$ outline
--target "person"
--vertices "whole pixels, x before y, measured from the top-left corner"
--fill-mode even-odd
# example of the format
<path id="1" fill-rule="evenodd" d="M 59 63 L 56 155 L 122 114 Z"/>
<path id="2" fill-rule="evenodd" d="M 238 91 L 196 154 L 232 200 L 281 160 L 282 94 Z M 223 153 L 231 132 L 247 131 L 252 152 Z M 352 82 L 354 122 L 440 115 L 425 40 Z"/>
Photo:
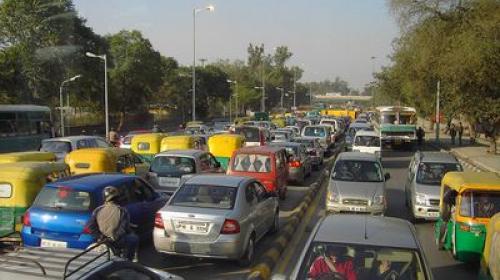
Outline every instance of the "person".
<path id="1" fill-rule="evenodd" d="M 451 124 L 449 131 L 451 139 L 451 144 L 454 145 L 455 145 L 455 140 L 456 134 L 457 132 L 454 124 Z"/>
<path id="2" fill-rule="evenodd" d="M 423 140 L 425 136 L 425 132 L 421 126 L 420 125 L 416 132 L 416 134 L 419 147 L 420 146 L 423 144 Z"/>
<path id="3" fill-rule="evenodd" d="M 119 203 L 121 196 L 119 189 L 113 186 L 108 186 L 104 188 L 103 193 L 105 203 L 94 210 L 87 226 L 93 236 L 98 240 L 106 238 L 110 240 L 118 247 L 125 250 L 125 255 L 128 260 L 132 261 L 136 253 L 139 241 L 139 238 L 133 232 L 131 228 L 130 217 L 127 209 L 119 205 Z"/>
<path id="4" fill-rule="evenodd" d="M 495 214 L 495 207 L 494 203 L 490 200 L 488 195 L 484 193 L 483 193 L 479 195 L 479 198 L 477 203 L 476 208 L 477 217 L 488 218 L 489 218 Z"/>
<path id="5" fill-rule="evenodd" d="M 373 267 L 372 277 L 369 279 L 384 280 L 394 280 L 399 278 L 399 273 L 392 269 L 391 270 L 391 266 L 392 262 L 388 260 L 383 260 L 379 261 L 375 261 Z"/>
<path id="6" fill-rule="evenodd" d="M 347 249 L 344 247 L 328 246 L 326 249 L 325 255 L 317 257 L 312 263 L 308 273 L 308 278 L 317 279 L 321 279 L 326 275 L 331 275 L 336 273 L 344 277 L 345 280 L 356 280 L 357 276 L 355 271 L 353 262 L 350 258 L 345 256 Z"/>
<path id="7" fill-rule="evenodd" d="M 119 136 L 117 132 L 116 132 L 114 128 L 111 128 L 109 132 L 109 139 L 108 139 L 111 144 L 116 147 L 119 145 Z"/>
<path id="8" fill-rule="evenodd" d="M 457 130 L 458 134 L 458 142 L 461 147 L 462 144 L 462 139 L 464 128 L 461 121 L 460 123 L 459 121 L 458 132 Z"/>

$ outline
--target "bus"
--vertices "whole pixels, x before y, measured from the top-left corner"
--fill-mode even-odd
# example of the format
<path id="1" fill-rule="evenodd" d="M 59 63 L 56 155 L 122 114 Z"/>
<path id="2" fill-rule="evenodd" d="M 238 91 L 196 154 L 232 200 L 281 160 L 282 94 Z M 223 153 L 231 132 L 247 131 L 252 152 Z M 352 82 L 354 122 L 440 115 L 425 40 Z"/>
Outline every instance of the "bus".
<path id="1" fill-rule="evenodd" d="M 38 150 L 41 144 L 42 139 L 50 138 L 54 136 L 54 130 L 52 124 L 51 108 L 45 106 L 29 105 L 0 105 L 0 153 L 9 152 L 27 151 L 32 150 Z"/>
<path id="2" fill-rule="evenodd" d="M 382 146 L 390 145 L 392 147 L 401 146 L 405 146 L 413 149 L 416 143 L 416 111 L 414 107 L 392 106 L 384 106 L 382 107 L 377 107 L 375 122 L 376 127 L 380 134 Z"/>

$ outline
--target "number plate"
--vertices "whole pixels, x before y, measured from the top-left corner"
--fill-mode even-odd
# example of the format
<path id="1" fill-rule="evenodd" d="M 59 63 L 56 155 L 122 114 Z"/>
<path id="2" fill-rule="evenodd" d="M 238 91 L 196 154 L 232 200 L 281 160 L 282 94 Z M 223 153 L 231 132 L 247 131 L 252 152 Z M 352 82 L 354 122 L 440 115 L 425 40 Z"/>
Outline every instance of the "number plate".
<path id="1" fill-rule="evenodd" d="M 41 239 L 41 243 L 40 246 L 43 247 L 61 248 L 67 248 L 67 242 L 56 241 L 44 239 Z"/>
<path id="2" fill-rule="evenodd" d="M 176 187 L 178 186 L 180 182 L 180 178 L 170 177 L 159 177 L 159 185 L 161 186 L 172 187 Z"/>
<path id="3" fill-rule="evenodd" d="M 364 211 L 367 209 L 364 207 L 354 207 L 352 206 L 348 208 L 350 209 L 348 210 L 358 212 Z"/>
<path id="4" fill-rule="evenodd" d="M 175 225 L 175 227 L 176 231 L 188 233 L 207 233 L 208 231 L 208 223 L 194 222 L 193 222 L 176 221 L 174 225 Z"/>
<path id="5" fill-rule="evenodd" d="M 429 217 L 439 217 L 439 212 L 428 212 Z"/>

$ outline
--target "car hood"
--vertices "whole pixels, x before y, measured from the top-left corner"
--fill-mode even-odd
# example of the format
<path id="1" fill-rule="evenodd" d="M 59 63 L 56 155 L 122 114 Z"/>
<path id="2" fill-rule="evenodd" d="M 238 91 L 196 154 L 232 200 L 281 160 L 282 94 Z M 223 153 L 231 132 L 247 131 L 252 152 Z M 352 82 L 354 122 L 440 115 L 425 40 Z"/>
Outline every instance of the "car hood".
<path id="1" fill-rule="evenodd" d="M 341 197 L 357 198 L 371 200 L 375 194 L 379 189 L 383 189 L 384 185 L 384 182 L 361 182 L 339 181 L 332 181 L 331 186 L 336 189 L 340 196 Z"/>
<path id="2" fill-rule="evenodd" d="M 440 193 L 441 189 L 439 185 L 434 185 L 420 184 L 416 183 L 415 187 L 415 191 L 418 193 L 424 194 L 430 198 L 435 198 L 439 199 L 440 197 Z"/>

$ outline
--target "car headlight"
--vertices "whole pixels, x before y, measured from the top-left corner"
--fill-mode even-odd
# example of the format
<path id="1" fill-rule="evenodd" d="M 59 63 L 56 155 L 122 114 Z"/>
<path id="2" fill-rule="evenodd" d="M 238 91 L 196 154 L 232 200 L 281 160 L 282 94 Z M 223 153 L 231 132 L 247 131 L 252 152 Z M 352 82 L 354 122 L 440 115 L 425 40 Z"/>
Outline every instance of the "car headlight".
<path id="1" fill-rule="evenodd" d="M 339 194 L 337 192 L 333 191 L 331 192 L 329 191 L 327 196 L 329 201 L 334 202 L 339 202 L 340 200 Z"/>
<path id="2" fill-rule="evenodd" d="M 416 193 L 415 198 L 416 204 L 419 205 L 426 205 L 426 196 L 424 194 Z"/>
<path id="3" fill-rule="evenodd" d="M 373 200 L 373 204 L 385 204 L 385 196 L 383 195 L 377 195 L 375 196 L 374 196 Z"/>

